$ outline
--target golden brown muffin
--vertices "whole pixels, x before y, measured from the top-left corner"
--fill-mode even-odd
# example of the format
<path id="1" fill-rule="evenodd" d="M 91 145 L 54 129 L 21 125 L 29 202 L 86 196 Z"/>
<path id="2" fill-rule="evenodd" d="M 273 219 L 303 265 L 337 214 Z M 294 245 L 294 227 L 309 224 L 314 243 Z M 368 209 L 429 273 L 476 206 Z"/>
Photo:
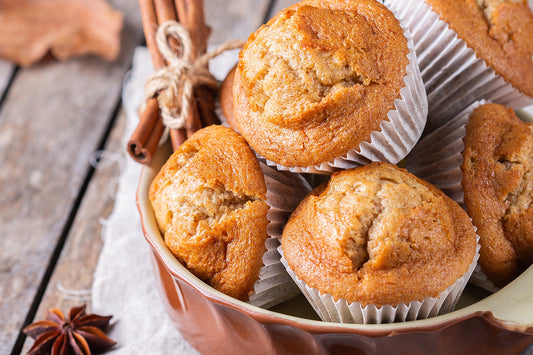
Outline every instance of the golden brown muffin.
<path id="1" fill-rule="evenodd" d="M 366 166 L 334 173 L 329 183 L 319 186 L 304 199 L 292 215 L 284 230 L 282 238 L 282 248 L 288 264 L 300 279 L 323 293 L 330 293 L 336 300 L 341 298 L 351 302 L 359 302 L 363 305 L 395 305 L 437 296 L 466 272 L 473 261 L 476 249 L 476 237 L 472 223 L 463 209 L 434 186 L 389 163 L 373 163 Z"/>
<path id="2" fill-rule="evenodd" d="M 425 0 L 446 24 L 447 23 L 470 48 L 502 77 L 523 93 L 533 97 L 533 14 L 529 8 L 526 0 Z"/>
<path id="3" fill-rule="evenodd" d="M 219 94 L 222 113 L 223 113 L 229 126 L 234 130 L 238 131 L 238 129 L 235 122 L 234 115 L 233 90 L 234 74 L 235 76 L 236 66 L 229 71 L 220 88 Z"/>
<path id="4" fill-rule="evenodd" d="M 499 104 L 486 104 L 476 109 L 470 117 L 466 128 L 465 147 L 463 154 L 463 181 L 464 199 L 467 210 L 477 228 L 481 245 L 479 262 L 485 274 L 497 286 L 503 286 L 509 282 L 533 262 L 533 124 L 524 123 L 510 110 Z"/>
<path id="5" fill-rule="evenodd" d="M 153 207 L 158 224 L 167 246 L 178 259 L 195 275 L 223 293 L 245 301 L 253 289 L 254 282 L 258 279 L 265 247 L 268 206 L 266 202 L 266 190 L 264 178 L 257 160 L 244 139 L 231 129 L 214 125 L 198 131 L 175 151 L 162 168 L 150 186 L 149 197 Z"/>
<path id="6" fill-rule="evenodd" d="M 282 11 L 261 28 L 251 35 L 240 54 L 233 89 L 235 108 L 235 119 L 240 131 L 254 150 L 268 159 L 285 166 L 308 166 L 329 161 L 357 147 L 364 141 L 370 141 L 370 132 L 380 130 L 380 123 L 387 119 L 387 113 L 395 108 L 394 100 L 400 97 L 400 89 L 405 86 L 404 80 L 409 52 L 403 30 L 391 11 L 375 0 L 344 1 L 332 0 L 304 0 Z"/>

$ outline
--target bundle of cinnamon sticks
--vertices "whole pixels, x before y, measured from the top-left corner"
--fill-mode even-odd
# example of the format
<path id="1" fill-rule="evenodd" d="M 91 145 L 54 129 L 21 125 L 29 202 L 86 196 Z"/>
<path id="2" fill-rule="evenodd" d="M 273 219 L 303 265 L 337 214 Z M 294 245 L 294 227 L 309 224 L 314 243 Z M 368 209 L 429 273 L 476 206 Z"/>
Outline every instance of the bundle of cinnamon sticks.
<path id="1" fill-rule="evenodd" d="M 203 0 L 139 0 L 139 5 L 147 46 L 151 55 L 155 71 L 161 69 L 169 65 L 161 54 L 156 43 L 156 33 L 159 26 L 167 21 L 178 21 L 190 34 L 192 45 L 192 59 L 196 59 L 207 51 L 207 40 L 211 29 L 206 25 L 204 15 Z M 149 164 L 165 128 L 162 122 L 157 97 L 153 97 L 147 101 L 144 109 L 140 114 L 140 120 L 128 143 L 127 150 L 134 159 L 143 164 Z M 196 131 L 201 128 L 219 122 L 214 110 L 214 99 L 215 93 L 210 89 L 204 86 L 196 86 L 191 98 L 190 109 L 183 128 L 170 130 L 170 136 L 174 150 Z M 178 54 L 181 49 L 179 43 L 170 37 L 169 43 Z"/>

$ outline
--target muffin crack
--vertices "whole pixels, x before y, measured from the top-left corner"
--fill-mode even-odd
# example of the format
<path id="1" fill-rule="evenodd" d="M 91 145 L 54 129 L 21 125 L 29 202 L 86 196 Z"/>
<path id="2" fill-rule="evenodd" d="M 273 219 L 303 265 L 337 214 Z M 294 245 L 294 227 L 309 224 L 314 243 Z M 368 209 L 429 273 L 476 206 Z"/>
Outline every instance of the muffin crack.
<path id="1" fill-rule="evenodd" d="M 271 90 L 263 85 L 271 77 L 276 77 L 280 67 L 285 68 L 285 74 L 297 79 L 299 86 L 294 92 L 303 96 L 312 103 L 319 103 L 333 91 L 351 88 L 358 85 L 363 86 L 369 86 L 377 83 L 376 81 L 352 68 L 347 64 L 344 66 L 345 76 L 338 78 L 334 81 L 328 82 L 319 76 L 316 68 L 308 68 L 295 66 L 292 60 L 288 60 L 280 55 L 274 54 L 274 66 L 266 68 L 254 82 L 254 92 L 262 99 L 258 100 L 256 108 L 258 112 L 271 111 L 269 104 L 273 101 L 277 104 L 276 98 L 282 88 L 276 87 Z"/>
<path id="2" fill-rule="evenodd" d="M 183 231 L 192 236 L 197 235 L 203 230 L 211 228 L 215 225 L 221 223 L 233 213 L 244 208 L 259 199 L 255 196 L 237 193 L 227 189 L 221 185 L 209 186 L 205 182 L 195 183 L 195 190 L 184 188 L 180 194 L 176 194 L 173 198 L 175 204 L 172 209 L 175 211 L 175 218 L 181 218 L 187 222 L 188 228 Z"/>
<path id="3" fill-rule="evenodd" d="M 499 5 L 507 1 L 509 1 L 518 4 L 522 2 L 521 0 L 476 0 L 477 5 L 483 13 L 483 16 L 487 23 L 490 29 L 494 24 L 494 13 Z"/>
<path id="4" fill-rule="evenodd" d="M 317 19 L 324 15 L 330 18 L 338 16 L 343 24 L 343 29 L 350 28 L 348 24 L 355 21 L 353 15 L 340 11 L 332 11 L 310 6 L 303 6 L 296 11 L 288 11 L 285 17 L 279 20 L 280 26 L 265 26 L 264 29 L 244 55 L 243 62 L 255 64 L 248 67 L 248 88 L 253 98 L 253 110 L 273 118 L 277 117 L 280 110 L 287 111 L 295 108 L 297 103 L 306 102 L 312 104 L 319 103 L 331 93 L 351 88 L 358 85 L 367 86 L 377 83 L 355 58 L 365 58 L 369 52 L 364 43 L 356 43 L 349 40 L 353 34 L 337 33 L 332 29 L 319 26 Z M 292 29 L 297 29 L 299 36 L 290 35 Z M 336 39 L 335 44 L 331 41 L 332 37 Z"/>
<path id="5" fill-rule="evenodd" d="M 530 128 L 531 135 L 519 152 L 515 154 L 510 154 L 506 153 L 507 139 L 503 140 L 498 149 L 503 151 L 497 159 L 497 163 L 501 164 L 507 172 L 520 175 L 520 180 L 512 190 L 505 196 L 504 203 L 508 206 L 502 219 L 507 220 L 510 214 L 515 213 L 520 214 L 525 213 L 531 204 L 533 199 L 533 154 L 530 153 L 533 151 L 533 124 Z M 503 137 L 512 136 L 514 132 L 510 128 L 503 134 Z M 500 147 L 503 143 L 504 147 Z"/>
<path id="6" fill-rule="evenodd" d="M 501 33 L 498 29 L 496 32 L 498 33 L 493 33 L 493 28 L 496 29 L 500 26 L 496 22 L 495 13 L 497 8 L 503 3 L 507 2 L 511 2 L 517 4 L 521 3 L 523 0 L 476 0 L 477 5 L 481 11 L 488 28 L 488 35 L 493 38 L 500 43 L 503 44 L 514 41 L 514 37 L 515 33 L 510 27 L 506 27 Z"/>
<path id="7" fill-rule="evenodd" d="M 503 163 L 507 170 L 513 169 L 514 171 L 518 170 L 523 166 L 525 171 L 522 174 L 519 184 L 505 196 L 504 202 L 507 207 L 502 219 L 504 221 L 508 221 L 511 217 L 511 215 L 522 215 L 530 208 L 533 203 L 533 156 L 529 154 L 527 161 L 521 161 L 511 162 L 505 160 Z"/>

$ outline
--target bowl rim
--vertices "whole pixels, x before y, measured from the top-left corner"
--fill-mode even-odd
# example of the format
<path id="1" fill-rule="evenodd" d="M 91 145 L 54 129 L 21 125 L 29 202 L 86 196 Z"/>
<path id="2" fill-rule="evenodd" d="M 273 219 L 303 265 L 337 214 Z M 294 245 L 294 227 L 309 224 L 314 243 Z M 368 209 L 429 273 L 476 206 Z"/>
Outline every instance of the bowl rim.
<path id="1" fill-rule="evenodd" d="M 150 164 L 142 167 L 137 187 L 136 202 L 141 221 L 144 237 L 166 269 L 173 277 L 178 278 L 192 287 L 209 301 L 235 309 L 262 322 L 285 324 L 315 332 L 326 333 L 354 333 L 372 336 L 379 336 L 397 334 L 416 331 L 429 331 L 441 329 L 471 317 L 481 316 L 500 327 L 519 332 L 533 333 L 533 265 L 505 287 L 481 300 L 463 308 L 441 315 L 425 319 L 402 322 L 379 324 L 336 323 L 309 319 L 261 308 L 236 299 L 222 293 L 206 284 L 195 276 L 178 261 L 166 246 L 157 226 L 151 205 L 148 198 L 148 192 L 150 184 L 171 151 L 170 144 L 166 143 L 159 147 Z"/>

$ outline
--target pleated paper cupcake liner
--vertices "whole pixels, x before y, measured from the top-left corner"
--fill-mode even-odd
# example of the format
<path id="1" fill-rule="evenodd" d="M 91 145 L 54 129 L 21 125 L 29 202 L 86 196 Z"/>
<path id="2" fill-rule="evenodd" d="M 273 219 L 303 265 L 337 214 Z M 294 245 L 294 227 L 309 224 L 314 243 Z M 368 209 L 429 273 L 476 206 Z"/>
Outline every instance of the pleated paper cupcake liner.
<path id="1" fill-rule="evenodd" d="M 484 99 L 473 103 L 462 112 L 442 126 L 423 138 L 406 159 L 405 165 L 408 171 L 422 179 L 427 181 L 436 186 L 464 208 L 464 192 L 462 186 L 462 172 L 461 168 L 463 161 L 462 153 L 464 149 L 464 145 L 463 140 L 466 134 L 466 127 L 470 116 L 476 108 L 486 103 Z M 490 292 L 495 292 L 499 289 L 486 276 L 478 264 L 473 273 L 470 282 Z"/>
<path id="2" fill-rule="evenodd" d="M 439 17 L 424 0 L 384 0 L 385 5 L 393 10 L 411 31 L 421 73 L 427 94 L 429 110 L 428 115 L 428 130 L 430 131 L 444 124 L 450 119 L 457 116 L 463 109 L 478 100 L 483 99 L 517 109 L 533 103 L 533 98 L 529 97 L 522 93 L 486 64 L 484 60 L 476 56 L 475 52 L 443 21 Z"/>
<path id="3" fill-rule="evenodd" d="M 280 261 L 280 255 L 277 249 L 280 245 L 280 240 L 283 227 L 292 212 L 303 198 L 311 191 L 311 187 L 301 175 L 277 171 L 261 162 L 259 163 L 263 172 L 267 189 L 266 199 L 269 206 L 267 232 L 269 238 L 265 241 L 266 251 L 262 258 L 263 264 L 260 270 L 259 278 L 254 285 L 254 292 L 249 299 L 250 304 L 263 308 L 268 308 L 292 298 L 300 293 L 298 288 L 293 281 Z"/>
<path id="4" fill-rule="evenodd" d="M 407 73 L 404 79 L 405 86 L 400 91 L 400 98 L 394 101 L 395 109 L 388 112 L 388 121 L 383 120 L 380 126 L 380 130 L 371 133 L 370 142 L 364 142 L 344 155 L 322 163 L 305 167 L 287 167 L 266 159 L 266 163 L 270 166 L 274 166 L 279 170 L 303 173 L 330 174 L 336 171 L 364 165 L 374 161 L 382 161 L 396 164 L 406 156 L 419 139 L 425 126 L 428 108 L 427 99 L 421 74 L 418 67 L 414 44 L 408 29 L 400 19 L 400 24 L 408 41 L 409 54 L 408 55 L 409 63 L 406 69 Z M 394 12 L 391 6 L 386 6 Z"/>
<path id="5" fill-rule="evenodd" d="M 477 265 L 470 279 L 470 283 L 471 283 L 492 293 L 498 292 L 497 291 L 501 288 L 495 286 L 493 282 L 487 278 L 486 274 L 482 270 L 480 265 Z"/>
<path id="6" fill-rule="evenodd" d="M 402 322 L 420 319 L 424 319 L 447 313 L 453 311 L 472 273 L 476 266 L 479 255 L 479 237 L 476 235 L 478 241 L 475 254 L 473 260 L 468 269 L 456 282 L 448 287 L 436 297 L 427 297 L 420 301 L 416 300 L 408 303 L 401 303 L 397 305 L 387 305 L 379 307 L 370 304 L 365 306 L 358 302 L 349 302 L 343 299 L 335 300 L 331 294 L 321 292 L 317 289 L 309 286 L 294 273 L 283 256 L 281 246 L 279 249 L 282 256 L 281 261 L 304 295 L 322 320 L 330 322 L 341 323 L 379 324 L 397 322 Z"/>
<path id="7" fill-rule="evenodd" d="M 405 167 L 411 173 L 422 179 L 431 183 L 440 189 L 452 199 L 464 207 L 464 194 L 461 183 L 462 181 L 462 173 L 461 166 L 463 162 L 463 158 L 462 153 L 464 149 L 463 139 L 466 134 L 466 126 L 470 116 L 476 108 L 486 103 L 483 99 L 473 103 L 453 118 L 423 138 L 410 153 L 405 160 Z"/>

